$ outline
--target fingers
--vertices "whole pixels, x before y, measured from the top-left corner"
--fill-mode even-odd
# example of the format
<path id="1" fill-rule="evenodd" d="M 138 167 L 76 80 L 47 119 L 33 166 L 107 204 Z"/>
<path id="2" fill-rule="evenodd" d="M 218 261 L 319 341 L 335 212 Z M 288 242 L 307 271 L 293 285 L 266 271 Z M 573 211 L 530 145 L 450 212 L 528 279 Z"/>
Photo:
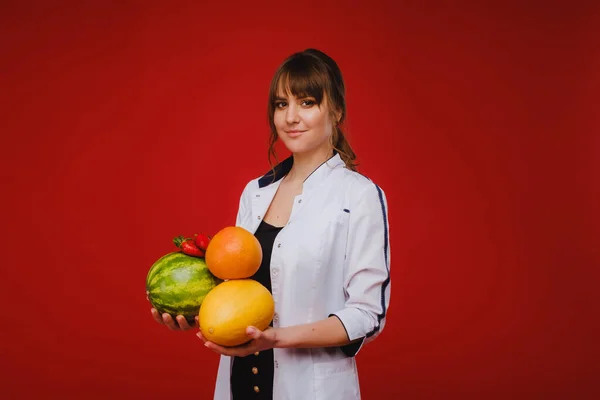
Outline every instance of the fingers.
<path id="1" fill-rule="evenodd" d="M 230 350 L 226 348 L 215 344 L 211 342 L 205 342 L 205 346 L 214 352 L 218 354 L 229 356 L 241 356 L 238 354 L 236 354 L 236 352 L 232 350 Z"/>
<path id="2" fill-rule="evenodd" d="M 183 316 L 179 315 L 177 316 L 176 317 L 176 321 L 178 326 L 180 330 L 185 331 L 189 329 L 190 328 L 186 320 Z"/>
<path id="3" fill-rule="evenodd" d="M 192 324 L 188 323 L 188 322 L 184 316 L 178 315 L 176 318 L 176 320 L 179 326 L 182 331 L 186 331 L 194 328 L 198 325 L 195 323 Z"/>
<path id="4" fill-rule="evenodd" d="M 254 353 L 259 350 L 255 341 L 251 340 L 241 345 L 232 347 L 227 347 L 221 346 L 217 344 L 206 339 L 200 330 L 196 335 L 203 341 L 205 346 L 209 349 L 218 354 L 229 356 L 238 356 L 243 357 Z"/>
<path id="5" fill-rule="evenodd" d="M 229 356 L 244 356 L 253 353 L 244 348 L 244 345 L 235 347 L 225 347 L 221 346 L 209 341 L 205 341 L 204 345 L 209 349 L 218 354 Z"/>
<path id="6" fill-rule="evenodd" d="M 200 329 L 196 334 L 196 336 L 200 338 L 204 343 L 205 346 L 215 352 L 215 353 L 227 355 L 229 355 L 225 353 L 227 352 L 227 348 L 225 348 L 209 341 L 204 337 L 201 331 Z"/>
<path id="7" fill-rule="evenodd" d="M 251 338 L 255 340 L 257 340 L 261 338 L 262 332 L 258 329 L 254 327 L 250 326 L 246 328 L 246 334 Z"/>
<path id="8" fill-rule="evenodd" d="M 181 315 L 176 316 L 175 321 L 170 314 L 166 313 L 160 314 L 157 309 L 151 307 L 151 313 L 154 320 L 159 324 L 166 325 L 169 329 L 173 330 L 177 330 L 186 331 L 194 328 L 198 326 L 198 320 L 196 316 L 195 322 L 191 324 L 187 321 L 185 317 Z"/>
<path id="9" fill-rule="evenodd" d="M 155 308 L 151 308 L 151 313 L 153 317 L 153 318 L 156 322 L 160 324 L 164 324 L 163 320 L 159 313 Z"/>
<path id="10" fill-rule="evenodd" d="M 171 315 L 167 313 L 163 313 L 162 316 L 162 320 L 165 326 L 166 325 L 169 329 L 174 330 L 179 330 L 179 329 L 175 322 L 171 316 Z"/>

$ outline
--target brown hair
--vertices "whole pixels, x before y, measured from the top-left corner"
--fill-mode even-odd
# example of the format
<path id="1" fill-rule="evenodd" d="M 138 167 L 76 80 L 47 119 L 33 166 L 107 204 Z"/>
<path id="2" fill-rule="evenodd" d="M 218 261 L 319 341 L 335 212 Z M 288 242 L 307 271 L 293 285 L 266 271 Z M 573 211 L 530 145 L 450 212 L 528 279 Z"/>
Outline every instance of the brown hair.
<path id="1" fill-rule="evenodd" d="M 339 153 L 347 168 L 356 171 L 356 156 L 346 138 L 340 126 L 346 119 L 345 87 L 340 68 L 333 59 L 321 51 L 314 49 L 308 49 L 291 55 L 278 68 L 271 82 L 268 105 L 268 119 L 271 131 L 269 141 L 268 159 L 272 168 L 272 155 L 277 160 L 275 144 L 279 138 L 274 123 L 275 104 L 278 93 L 279 84 L 284 84 L 285 88 L 289 90 L 291 94 L 297 97 L 313 97 L 319 106 L 322 102 L 325 94 L 331 111 L 339 113 L 339 118 L 331 136 L 331 144 L 334 150 Z"/>

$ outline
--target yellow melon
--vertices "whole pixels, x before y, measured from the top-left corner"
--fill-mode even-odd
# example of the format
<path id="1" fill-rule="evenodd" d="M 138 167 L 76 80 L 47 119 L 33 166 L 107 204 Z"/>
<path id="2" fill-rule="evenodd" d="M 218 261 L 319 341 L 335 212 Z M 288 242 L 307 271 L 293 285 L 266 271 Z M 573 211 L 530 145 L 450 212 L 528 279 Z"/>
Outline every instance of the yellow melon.
<path id="1" fill-rule="evenodd" d="M 250 340 L 245 330 L 249 326 L 253 326 L 261 330 L 267 329 L 274 316 L 274 302 L 271 294 L 266 287 L 252 279 L 238 279 L 223 282 L 211 289 L 204 299 L 199 312 L 199 324 L 201 332 L 206 339 L 222 346 L 238 346 Z"/>

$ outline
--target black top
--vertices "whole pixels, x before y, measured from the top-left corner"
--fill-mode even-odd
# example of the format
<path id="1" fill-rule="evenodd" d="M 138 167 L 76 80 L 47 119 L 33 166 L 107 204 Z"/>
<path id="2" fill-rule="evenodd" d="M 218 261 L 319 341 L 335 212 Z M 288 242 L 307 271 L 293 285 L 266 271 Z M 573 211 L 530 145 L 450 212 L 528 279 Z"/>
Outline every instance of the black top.
<path id="1" fill-rule="evenodd" d="M 273 396 L 273 377 L 274 373 L 273 356 L 273 350 L 260 351 L 258 355 L 252 354 L 245 357 L 234 357 L 233 362 L 230 381 L 233 400 L 260 399 L 272 400 Z M 261 264 L 258 270 L 251 278 L 259 282 L 271 292 L 270 267 L 270 263 L 273 244 L 276 237 L 282 227 L 276 227 L 262 221 L 256 231 L 255 236 L 261 245 L 263 255 Z"/>

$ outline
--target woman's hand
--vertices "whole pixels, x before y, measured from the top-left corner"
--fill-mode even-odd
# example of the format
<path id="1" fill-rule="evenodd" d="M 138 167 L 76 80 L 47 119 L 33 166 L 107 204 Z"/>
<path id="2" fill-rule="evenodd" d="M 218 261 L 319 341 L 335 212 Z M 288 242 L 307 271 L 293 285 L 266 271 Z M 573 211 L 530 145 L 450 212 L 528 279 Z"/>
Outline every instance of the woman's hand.
<path id="1" fill-rule="evenodd" d="M 153 317 L 155 321 L 161 324 L 166 325 L 169 329 L 174 330 L 178 330 L 185 331 L 196 328 L 198 325 L 198 317 L 195 317 L 195 322 L 191 324 L 181 315 L 176 316 L 175 320 L 167 313 L 163 313 L 161 316 L 155 308 L 151 308 L 151 312 Z"/>
<path id="2" fill-rule="evenodd" d="M 155 308 L 151 308 L 151 313 L 155 321 L 160 324 L 167 326 L 170 330 L 178 330 L 185 331 L 196 328 L 198 325 L 198 318 L 196 315 L 194 324 L 189 324 L 185 317 L 181 315 L 176 316 L 175 321 L 170 314 L 166 313 L 161 314 Z M 147 296 L 146 297 L 148 301 L 148 292 L 146 292 Z"/>
<path id="3" fill-rule="evenodd" d="M 254 327 L 250 326 L 246 328 L 246 333 L 251 340 L 244 344 L 233 347 L 227 347 L 221 346 L 209 341 L 203 336 L 201 331 L 196 334 L 204 342 L 205 346 L 217 353 L 222 355 L 242 357 L 261 351 L 267 350 L 276 347 L 277 340 L 276 333 L 276 329 L 269 327 L 264 331 L 261 331 Z"/>

